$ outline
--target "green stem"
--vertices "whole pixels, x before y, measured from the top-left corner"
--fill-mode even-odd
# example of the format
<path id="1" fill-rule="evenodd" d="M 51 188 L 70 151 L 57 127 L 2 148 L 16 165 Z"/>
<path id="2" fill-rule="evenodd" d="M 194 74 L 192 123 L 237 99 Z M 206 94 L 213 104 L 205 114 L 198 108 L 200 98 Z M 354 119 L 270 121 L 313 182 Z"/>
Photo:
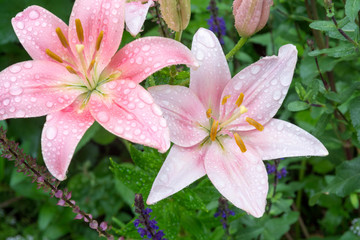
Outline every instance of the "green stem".
<path id="1" fill-rule="evenodd" d="M 302 182 L 305 176 L 306 166 L 306 159 L 305 159 L 301 161 L 301 166 L 299 174 L 299 182 Z M 299 212 L 300 214 L 301 212 L 301 206 L 302 194 L 302 190 L 301 188 L 298 192 L 296 200 L 296 207 Z M 296 233 L 296 239 L 300 239 L 300 227 L 299 222 L 297 222 L 295 231 Z"/>
<path id="2" fill-rule="evenodd" d="M 176 32 L 175 35 L 175 40 L 181 42 L 182 32 L 183 31 L 178 31 L 180 32 Z"/>
<path id="3" fill-rule="evenodd" d="M 226 60 L 228 60 L 232 58 L 242 47 L 246 42 L 247 42 L 248 38 L 242 37 L 235 46 L 226 56 Z"/>

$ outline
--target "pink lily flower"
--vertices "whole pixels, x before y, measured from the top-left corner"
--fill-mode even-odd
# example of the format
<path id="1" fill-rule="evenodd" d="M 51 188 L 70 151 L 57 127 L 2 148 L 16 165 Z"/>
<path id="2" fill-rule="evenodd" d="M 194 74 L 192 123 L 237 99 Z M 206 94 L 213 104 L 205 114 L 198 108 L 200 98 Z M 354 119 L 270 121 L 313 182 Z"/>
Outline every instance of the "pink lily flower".
<path id="1" fill-rule="evenodd" d="M 142 27 L 144 23 L 149 9 L 153 4 L 155 0 L 134 0 L 128 0 L 127 4 L 126 2 L 125 15 L 125 19 L 126 27 L 128 31 L 132 36 L 136 36 L 141 30 Z"/>
<path id="2" fill-rule="evenodd" d="M 45 163 L 50 172 L 59 180 L 64 179 L 76 146 L 88 128 L 96 121 L 113 134 L 133 142 L 156 148 L 164 153 L 170 146 L 168 128 L 159 106 L 155 104 L 151 96 L 139 83 L 156 71 L 166 66 L 177 64 L 186 64 L 193 65 L 195 61 L 190 50 L 183 45 L 173 40 L 157 37 L 139 39 L 127 45 L 116 53 L 121 41 L 124 25 L 125 0 L 77 0 L 74 5 L 70 19 L 69 27 L 53 14 L 38 6 L 29 7 L 15 17 L 12 22 L 15 31 L 21 43 L 34 60 L 15 64 L 0 72 L 0 119 L 32 117 L 48 115 L 42 134 L 42 152 Z"/>
<path id="3" fill-rule="evenodd" d="M 201 29 L 195 34 L 192 46 L 192 51 L 200 64 L 199 68 L 190 72 L 190 88 L 166 85 L 149 88 L 149 91 L 162 109 L 170 129 L 170 139 L 174 144 L 154 182 L 146 203 L 152 204 L 177 192 L 206 174 L 220 193 L 236 206 L 256 217 L 261 217 L 264 213 L 268 188 L 268 176 L 262 160 L 266 160 L 297 156 L 323 156 L 328 154 L 328 150 L 316 138 L 293 124 L 273 118 L 286 96 L 293 74 L 297 59 L 297 51 L 294 45 L 286 45 L 280 48 L 278 56 L 265 57 L 244 69 L 232 78 L 219 42 L 216 37 L 210 30 Z"/>

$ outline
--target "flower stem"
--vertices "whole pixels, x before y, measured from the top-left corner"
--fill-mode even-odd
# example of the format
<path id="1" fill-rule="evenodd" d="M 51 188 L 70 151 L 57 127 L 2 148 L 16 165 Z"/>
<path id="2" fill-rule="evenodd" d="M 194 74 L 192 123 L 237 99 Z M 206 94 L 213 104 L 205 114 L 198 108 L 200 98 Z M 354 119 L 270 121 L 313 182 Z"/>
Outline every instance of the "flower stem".
<path id="1" fill-rule="evenodd" d="M 235 46 L 226 56 L 226 60 L 228 60 L 232 58 L 242 47 L 246 42 L 247 42 L 248 38 L 242 37 Z"/>
<path id="2" fill-rule="evenodd" d="M 175 40 L 181 42 L 182 32 L 183 31 L 178 31 L 180 32 L 176 32 L 175 35 Z"/>

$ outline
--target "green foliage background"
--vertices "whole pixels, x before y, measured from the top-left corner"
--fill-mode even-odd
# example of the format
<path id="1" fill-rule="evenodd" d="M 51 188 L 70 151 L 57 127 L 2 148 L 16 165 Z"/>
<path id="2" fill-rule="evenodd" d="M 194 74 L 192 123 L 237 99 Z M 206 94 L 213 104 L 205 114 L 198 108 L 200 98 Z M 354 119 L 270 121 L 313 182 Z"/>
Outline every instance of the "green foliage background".
<path id="1" fill-rule="evenodd" d="M 272 202 L 271 212 L 257 219 L 230 205 L 236 214 L 229 219 L 231 236 L 226 236 L 219 219 L 214 217 L 220 195 L 206 176 L 178 193 L 152 206 L 154 216 L 168 239 L 325 239 L 359 239 L 350 229 L 352 219 L 359 218 L 360 162 L 359 154 L 360 128 L 360 103 L 359 16 L 360 0 L 334 1 L 332 13 L 326 11 L 321 0 L 274 0 L 268 24 L 264 29 L 252 37 L 229 64 L 233 75 L 262 56 L 276 54 L 280 46 L 289 43 L 295 44 L 299 52 L 299 59 L 292 84 L 282 107 L 275 117 L 294 123 L 316 136 L 328 149 L 329 157 L 304 157 L 281 159 L 279 168 L 286 167 L 289 173 L 287 177 L 279 180 L 274 194 L 274 175 L 269 175 L 270 185 L 268 202 Z M 150 148 L 132 144 L 110 134 L 98 124 L 94 124 L 85 135 L 78 146 L 70 166 L 67 180 L 61 183 L 60 187 L 69 189 L 73 194 L 73 198 L 82 209 L 99 219 L 107 221 L 113 226 L 111 232 L 127 239 L 140 239 L 133 223 L 135 217 L 133 204 L 135 193 L 142 193 L 146 199 L 154 179 L 166 156 Z M 30 179 L 18 172 L 12 163 L 0 158 L 0 239 L 12 239 L 16 236 L 20 239 L 97 239 L 98 235 L 83 222 L 73 219 L 75 215 L 70 209 L 57 206 L 57 201 L 31 183 Z M 46 8 L 67 22 L 73 5 L 72 0 L 12 0 L 0 0 L 0 69 L 30 58 L 17 39 L 10 24 L 11 18 L 28 6 L 36 4 Z M 7 129 L 9 138 L 17 141 L 27 154 L 37 158 L 39 164 L 43 164 L 40 146 L 40 136 L 45 117 L 29 119 L 15 119 L 0 121 L 0 125 Z M 183 34 L 182 42 L 190 48 L 192 37 L 199 27 L 208 28 L 207 21 L 210 17 L 207 0 L 191 0 L 192 14 L 189 26 Z M 227 28 L 223 50 L 227 54 L 240 39 L 233 25 L 232 0 L 220 0 L 218 4 L 220 16 L 224 17 Z M 170 83 L 170 69 L 162 69 L 142 83 L 146 86 Z M 150 13 L 141 36 L 159 36 L 159 29 Z M 172 83 L 185 85 L 189 83 L 189 69 L 181 68 Z M 316 57 L 324 80 L 330 82 L 331 89 L 325 89 L 315 62 Z M 134 39 L 125 31 L 121 47 Z M 355 42 L 348 41 L 339 32 L 339 27 Z M 314 51 L 307 44 L 307 40 L 314 41 Z M 338 26 L 331 20 L 332 16 L 337 20 Z"/>

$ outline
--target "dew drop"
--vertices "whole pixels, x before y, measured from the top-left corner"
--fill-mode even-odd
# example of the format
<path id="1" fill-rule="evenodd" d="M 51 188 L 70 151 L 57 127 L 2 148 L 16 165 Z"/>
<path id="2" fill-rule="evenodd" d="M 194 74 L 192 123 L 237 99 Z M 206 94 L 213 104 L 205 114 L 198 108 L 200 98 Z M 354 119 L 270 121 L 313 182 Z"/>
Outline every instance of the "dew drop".
<path id="1" fill-rule="evenodd" d="M 152 96 L 146 91 L 140 91 L 138 95 L 141 100 L 148 104 L 152 104 L 154 102 Z"/>
<path id="2" fill-rule="evenodd" d="M 108 113 L 102 111 L 98 113 L 97 116 L 98 120 L 103 123 L 105 123 L 109 121 L 109 117 Z"/>
<path id="3" fill-rule="evenodd" d="M 34 103 L 35 102 L 38 100 L 34 97 L 32 97 L 31 96 L 30 101 Z"/>
<path id="4" fill-rule="evenodd" d="M 23 89 L 21 87 L 17 86 L 15 87 L 10 89 L 10 94 L 14 96 L 20 95 L 23 91 Z"/>
<path id="5" fill-rule="evenodd" d="M 57 128 L 52 126 L 51 125 L 48 129 L 47 127 L 46 133 L 45 133 L 47 138 L 50 140 L 52 140 L 56 137 L 57 133 Z"/>
<path id="6" fill-rule="evenodd" d="M 5 88 L 8 88 L 12 85 L 8 82 L 5 82 L 4 85 Z"/>
<path id="7" fill-rule="evenodd" d="M 141 64 L 143 63 L 143 58 L 142 57 L 138 57 L 137 59 L 136 57 L 136 63 L 140 65 Z"/>
<path id="8" fill-rule="evenodd" d="M 47 107 L 51 108 L 53 106 L 53 102 L 47 102 L 46 105 Z"/>
<path id="9" fill-rule="evenodd" d="M 136 108 L 136 107 L 134 103 L 130 103 L 127 105 L 128 109 L 133 110 Z"/>
<path id="10" fill-rule="evenodd" d="M 5 99 L 4 101 L 3 99 L 3 105 L 5 106 L 9 105 L 10 101 L 9 99 Z"/>
<path id="11" fill-rule="evenodd" d="M 31 66 L 33 66 L 31 62 L 26 62 L 23 66 L 25 67 L 23 68 L 29 69 L 33 67 Z"/>
<path id="12" fill-rule="evenodd" d="M 167 123 L 165 119 L 163 118 L 161 118 L 160 121 L 160 126 L 164 128 L 167 127 Z"/>
<path id="13" fill-rule="evenodd" d="M 145 45 L 141 48 L 143 49 L 141 50 L 145 52 L 150 50 L 150 46 L 149 45 Z"/>
<path id="14" fill-rule="evenodd" d="M 215 46 L 215 42 L 211 35 L 205 30 L 202 30 L 198 32 L 197 39 L 201 44 L 205 46 L 210 48 L 214 48 Z"/>
<path id="15" fill-rule="evenodd" d="M 23 22 L 19 21 L 21 22 L 17 22 L 16 25 L 16 27 L 22 30 L 22 28 L 23 30 L 25 26 Z"/>
<path id="16" fill-rule="evenodd" d="M 112 21 L 114 23 L 118 23 L 118 18 L 113 18 Z"/>
<path id="17" fill-rule="evenodd" d="M 280 99 L 282 94 L 280 94 L 282 93 L 278 90 L 274 92 L 273 97 L 274 100 L 279 100 Z"/>
<path id="18" fill-rule="evenodd" d="M 15 73 L 17 73 L 21 71 L 21 67 L 19 65 L 15 65 L 10 68 L 10 72 Z"/>
<path id="19" fill-rule="evenodd" d="M 132 89 L 136 88 L 136 83 L 132 81 L 131 81 L 128 83 L 128 87 Z"/>
<path id="20" fill-rule="evenodd" d="M 140 135 L 141 131 L 140 129 L 136 129 L 134 132 L 134 133 L 136 136 Z"/>
<path id="21" fill-rule="evenodd" d="M 162 116 L 162 112 L 159 106 L 155 104 L 152 105 L 152 110 L 154 114 L 158 116 Z"/>
<path id="22" fill-rule="evenodd" d="M 281 77 L 280 82 L 284 87 L 285 85 L 285 87 L 290 85 L 292 80 L 292 79 L 288 77 Z"/>
<path id="23" fill-rule="evenodd" d="M 114 131 L 116 132 L 114 133 L 121 134 L 125 131 L 124 130 L 123 127 L 117 126 L 118 127 L 115 127 Z"/>
<path id="24" fill-rule="evenodd" d="M 37 12 L 39 11 L 33 10 L 29 13 L 29 18 L 33 20 L 35 20 L 39 18 L 40 14 Z"/>
<path id="25" fill-rule="evenodd" d="M 200 61 L 202 61 L 204 58 L 204 53 L 200 50 L 198 50 L 196 54 L 196 59 Z"/>
<path id="26" fill-rule="evenodd" d="M 21 110 L 18 110 L 16 113 L 16 117 L 21 118 L 25 116 L 25 111 Z"/>
<path id="27" fill-rule="evenodd" d="M 255 65 L 250 68 L 251 73 L 255 75 L 256 74 L 260 71 L 261 67 L 259 65 Z"/>

